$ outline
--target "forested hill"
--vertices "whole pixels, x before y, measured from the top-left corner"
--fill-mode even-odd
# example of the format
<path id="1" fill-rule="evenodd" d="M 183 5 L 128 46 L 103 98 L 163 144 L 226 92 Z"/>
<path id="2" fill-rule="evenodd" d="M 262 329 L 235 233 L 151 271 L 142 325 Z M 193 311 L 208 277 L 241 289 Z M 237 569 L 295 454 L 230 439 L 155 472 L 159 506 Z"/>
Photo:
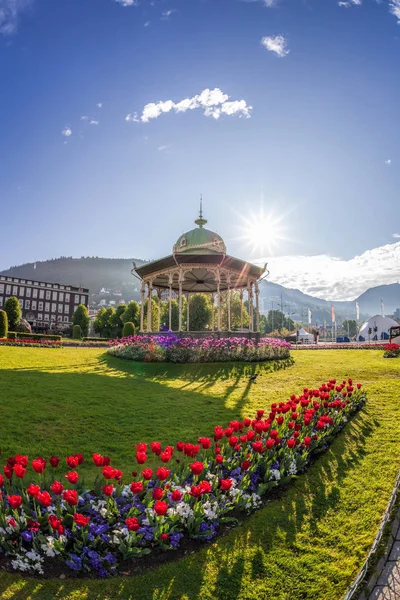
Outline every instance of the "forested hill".
<path id="1" fill-rule="evenodd" d="M 146 261 L 138 259 L 116 259 L 93 257 L 74 258 L 70 257 L 62 257 L 55 259 L 33 263 L 29 263 L 12 267 L 1 274 L 48 282 L 66 284 L 82 287 L 89 288 L 90 292 L 97 294 L 103 288 L 108 288 L 112 290 L 122 290 L 128 287 L 132 290 L 135 280 L 131 274 L 133 260 L 138 266 Z"/>

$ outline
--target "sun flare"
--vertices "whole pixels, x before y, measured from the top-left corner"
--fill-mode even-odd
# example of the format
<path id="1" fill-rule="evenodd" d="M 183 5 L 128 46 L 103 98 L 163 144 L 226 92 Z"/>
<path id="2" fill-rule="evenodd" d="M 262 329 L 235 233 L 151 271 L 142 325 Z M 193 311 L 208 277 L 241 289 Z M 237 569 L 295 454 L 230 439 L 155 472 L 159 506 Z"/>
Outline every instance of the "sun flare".
<path id="1" fill-rule="evenodd" d="M 246 217 L 242 217 L 243 224 L 240 228 L 242 232 L 241 237 L 244 241 L 251 249 L 252 253 L 260 253 L 262 254 L 266 252 L 271 253 L 278 247 L 281 241 L 287 239 L 285 236 L 285 228 L 283 223 L 284 215 L 278 216 L 272 213 L 265 214 L 262 209 L 257 215 L 253 213 Z"/>

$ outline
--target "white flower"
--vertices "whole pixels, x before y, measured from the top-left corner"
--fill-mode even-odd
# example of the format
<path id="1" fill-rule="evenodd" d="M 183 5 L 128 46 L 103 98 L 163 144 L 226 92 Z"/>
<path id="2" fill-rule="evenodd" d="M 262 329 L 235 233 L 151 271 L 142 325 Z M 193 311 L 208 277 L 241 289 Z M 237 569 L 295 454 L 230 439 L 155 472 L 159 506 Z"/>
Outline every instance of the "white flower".
<path id="1" fill-rule="evenodd" d="M 279 470 L 275 469 L 271 469 L 270 471 L 271 475 L 270 480 L 272 479 L 276 479 L 274 480 L 279 481 L 281 479 L 281 475 Z"/>
<path id="2" fill-rule="evenodd" d="M 297 468 L 295 460 L 293 460 L 289 467 L 288 472 L 291 475 L 293 475 L 297 473 Z"/>

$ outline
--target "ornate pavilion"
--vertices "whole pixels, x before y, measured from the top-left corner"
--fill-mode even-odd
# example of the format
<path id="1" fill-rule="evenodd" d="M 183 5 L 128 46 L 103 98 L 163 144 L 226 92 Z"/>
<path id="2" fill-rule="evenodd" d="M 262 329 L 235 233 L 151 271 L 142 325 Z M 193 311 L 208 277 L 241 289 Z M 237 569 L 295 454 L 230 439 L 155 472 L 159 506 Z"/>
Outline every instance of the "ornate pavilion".
<path id="1" fill-rule="evenodd" d="M 132 275 L 136 273 L 142 283 L 141 292 L 140 332 L 144 334 L 144 311 L 146 295 L 149 300 L 156 291 L 158 302 L 158 330 L 160 332 L 161 294 L 169 291 L 169 331 L 172 331 L 172 298 L 177 297 L 179 305 L 179 325 L 178 332 L 182 331 L 183 317 L 182 300 L 185 295 L 187 299 L 186 332 L 190 332 L 189 311 L 189 303 L 191 295 L 198 293 L 210 294 L 212 307 L 212 331 L 221 334 L 222 327 L 221 292 L 227 292 L 227 309 L 228 331 L 231 331 L 231 291 L 239 291 L 241 306 L 241 329 L 243 333 L 243 309 L 244 295 L 246 295 L 249 303 L 250 326 L 246 333 L 255 334 L 259 333 L 259 283 L 267 269 L 267 264 L 262 268 L 234 257 L 228 255 L 225 243 L 217 233 L 205 228 L 207 221 L 203 217 L 201 204 L 199 218 L 194 221 L 197 227 L 181 235 L 174 246 L 171 255 L 138 267 L 134 264 Z M 147 304 L 147 333 L 152 333 L 151 304 L 150 300 Z"/>

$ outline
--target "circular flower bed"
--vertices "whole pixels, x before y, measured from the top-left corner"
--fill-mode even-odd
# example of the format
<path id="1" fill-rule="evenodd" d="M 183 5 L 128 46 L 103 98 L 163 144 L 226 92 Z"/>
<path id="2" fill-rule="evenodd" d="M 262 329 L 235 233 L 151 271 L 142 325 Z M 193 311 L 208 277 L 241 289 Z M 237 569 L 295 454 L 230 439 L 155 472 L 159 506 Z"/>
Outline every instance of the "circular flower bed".
<path id="1" fill-rule="evenodd" d="M 124 478 L 123 473 L 112 465 L 109 457 L 94 453 L 91 457 L 99 472 L 93 487 L 90 491 L 81 485 L 79 467 L 85 460 L 81 453 L 74 454 L 61 461 L 59 457 L 36 458 L 29 463 L 28 457 L 19 454 L 7 459 L 0 481 L 0 551 L 14 570 L 44 574 L 55 561 L 79 572 L 92 572 L 102 577 L 118 573 L 126 560 L 149 554 L 153 550 L 164 551 L 176 549 L 190 539 L 209 540 L 217 535 L 223 523 L 234 520 L 231 515 L 247 514 L 261 506 L 264 496 L 274 487 L 287 483 L 294 475 L 304 472 L 313 456 L 325 450 L 347 422 L 366 402 L 366 394 L 349 379 L 338 384 L 334 379 L 314 390 L 307 389 L 283 402 L 271 404 L 269 411 L 258 410 L 254 418 L 232 421 L 226 426 L 216 425 L 213 437 L 200 437 L 195 444 L 181 441 L 174 446 L 163 447 L 158 441 L 136 444 L 136 471 Z M 150 452 L 159 466 L 146 466 Z"/>
<path id="2" fill-rule="evenodd" d="M 146 362 L 161 362 L 184 363 L 240 361 L 247 362 L 256 362 L 289 358 L 291 345 L 284 341 L 272 338 L 261 338 L 259 342 L 248 338 L 233 337 L 216 339 L 211 337 L 205 338 L 179 338 L 172 336 L 153 335 L 155 336 L 133 336 L 112 341 L 108 352 L 112 355 L 131 360 Z"/>
<path id="3" fill-rule="evenodd" d="M 399 356 L 400 356 L 400 347 L 399 345 L 395 343 L 391 343 L 384 346 L 384 350 L 385 350 L 383 357 L 386 358 L 395 358 Z"/>

